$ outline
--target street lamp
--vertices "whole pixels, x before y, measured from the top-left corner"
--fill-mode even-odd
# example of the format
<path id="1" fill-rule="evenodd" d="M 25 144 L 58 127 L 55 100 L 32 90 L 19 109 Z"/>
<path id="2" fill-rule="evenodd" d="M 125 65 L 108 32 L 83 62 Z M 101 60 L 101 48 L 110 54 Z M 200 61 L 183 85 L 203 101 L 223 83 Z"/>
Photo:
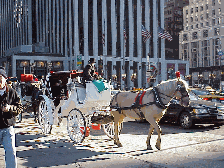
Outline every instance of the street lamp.
<path id="1" fill-rule="evenodd" d="M 203 78 L 204 78 L 202 74 L 198 75 L 199 84 L 203 84 L 202 83 Z"/>
<path id="2" fill-rule="evenodd" d="M 216 75 L 214 74 L 210 74 L 209 77 L 210 81 L 211 79 L 211 85 L 213 89 L 214 81 L 215 77 L 216 79 Z"/>
<path id="3" fill-rule="evenodd" d="M 112 75 L 112 80 L 114 88 L 117 88 L 115 87 L 117 84 L 117 75 L 113 74 L 115 75 Z"/>
<path id="4" fill-rule="evenodd" d="M 131 81 L 134 82 L 137 78 L 136 72 L 135 74 L 134 72 L 131 76 Z"/>

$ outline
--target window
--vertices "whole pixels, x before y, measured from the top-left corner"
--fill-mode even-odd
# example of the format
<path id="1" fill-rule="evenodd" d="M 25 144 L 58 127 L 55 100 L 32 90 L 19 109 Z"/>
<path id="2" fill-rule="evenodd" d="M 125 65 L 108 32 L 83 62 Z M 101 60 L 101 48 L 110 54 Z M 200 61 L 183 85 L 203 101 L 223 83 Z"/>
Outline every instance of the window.
<path id="1" fill-rule="evenodd" d="M 215 10 L 213 8 L 212 12 L 212 16 L 215 16 Z"/>
<path id="2" fill-rule="evenodd" d="M 186 30 L 188 30 L 188 26 L 187 25 Z"/>
<path id="3" fill-rule="evenodd" d="M 191 19 L 191 22 L 193 22 L 193 17 L 189 18 Z"/>
<path id="4" fill-rule="evenodd" d="M 193 29 L 193 25 L 191 25 L 191 29 Z"/>
<path id="5" fill-rule="evenodd" d="M 201 6 L 200 9 L 200 11 L 203 11 L 203 6 Z"/>
<path id="6" fill-rule="evenodd" d="M 188 15 L 188 10 L 186 10 L 186 15 Z"/>
<path id="7" fill-rule="evenodd" d="M 188 18 L 186 18 L 186 23 L 188 23 Z"/>
<path id="8" fill-rule="evenodd" d="M 206 4 L 206 10 L 208 10 L 208 4 Z"/>
<path id="9" fill-rule="evenodd" d="M 203 27 L 203 23 L 201 23 L 201 27 Z"/>
<path id="10" fill-rule="evenodd" d="M 183 41 L 187 41 L 188 39 L 188 38 L 187 34 L 183 34 Z"/>
<path id="11" fill-rule="evenodd" d="M 203 19 L 203 15 L 202 13 L 200 17 L 201 19 L 202 21 Z"/>
<path id="12" fill-rule="evenodd" d="M 218 11 L 219 15 L 223 14 L 221 12 L 221 8 L 219 8 Z"/>
<path id="13" fill-rule="evenodd" d="M 206 19 L 210 18 L 209 17 L 209 13 L 206 13 Z"/>
<path id="14" fill-rule="evenodd" d="M 193 12 L 193 8 L 191 8 L 191 15 Z"/>
<path id="15" fill-rule="evenodd" d="M 212 0 L 212 6 L 215 6 L 215 0 Z"/>
<path id="16" fill-rule="evenodd" d="M 206 26 L 209 26 L 209 22 L 206 22 Z"/>
<path id="17" fill-rule="evenodd" d="M 199 38 L 197 36 L 197 32 L 193 32 L 192 34 L 192 38 L 193 40 Z"/>
<path id="18" fill-rule="evenodd" d="M 198 16 L 195 16 L 195 21 L 198 21 Z"/>
<path id="19" fill-rule="evenodd" d="M 195 12 L 198 12 L 198 7 L 195 7 Z"/>
<path id="20" fill-rule="evenodd" d="M 221 18 L 218 18 L 218 24 L 221 24 Z"/>
<path id="21" fill-rule="evenodd" d="M 203 30 L 203 35 L 204 39 L 206 37 L 208 37 L 208 30 Z"/>
<path id="22" fill-rule="evenodd" d="M 218 28 L 214 28 L 214 36 L 216 36 L 220 35 L 220 29 Z"/>
<path id="23" fill-rule="evenodd" d="M 214 27 L 215 23 L 215 19 L 212 19 L 212 24 Z"/>
<path id="24" fill-rule="evenodd" d="M 196 28 L 198 28 L 198 24 L 196 24 Z"/>

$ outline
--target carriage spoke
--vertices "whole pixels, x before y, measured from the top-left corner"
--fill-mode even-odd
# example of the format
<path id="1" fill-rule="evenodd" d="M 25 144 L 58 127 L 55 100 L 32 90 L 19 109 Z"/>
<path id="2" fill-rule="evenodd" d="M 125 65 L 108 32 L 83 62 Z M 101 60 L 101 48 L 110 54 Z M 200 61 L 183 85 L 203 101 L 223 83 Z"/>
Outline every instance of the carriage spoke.
<path id="1" fill-rule="evenodd" d="M 40 103 L 39 108 L 39 116 L 38 120 L 41 127 L 43 133 L 46 134 L 50 134 L 50 133 L 52 129 L 52 125 L 50 123 L 50 116 L 48 107 L 46 101 L 42 100 Z"/>
<path id="2" fill-rule="evenodd" d="M 114 122 L 109 122 L 111 123 L 103 124 L 102 127 L 105 133 L 109 138 L 113 139 L 114 137 L 115 132 L 114 131 Z M 123 127 L 123 123 L 122 123 L 118 126 L 118 129 L 119 135 Z"/>
<path id="3" fill-rule="evenodd" d="M 67 128 L 69 136 L 74 142 L 75 143 L 80 143 L 84 140 L 86 131 L 86 123 L 84 118 L 81 112 L 77 109 L 72 109 L 74 110 L 71 110 L 68 116 L 67 121 Z"/>

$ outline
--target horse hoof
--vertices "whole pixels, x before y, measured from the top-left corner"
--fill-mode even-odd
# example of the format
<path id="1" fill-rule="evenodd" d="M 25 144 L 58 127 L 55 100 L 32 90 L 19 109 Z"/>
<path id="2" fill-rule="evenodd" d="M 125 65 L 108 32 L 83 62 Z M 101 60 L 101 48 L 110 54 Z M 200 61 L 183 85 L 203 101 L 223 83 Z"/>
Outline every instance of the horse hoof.
<path id="1" fill-rule="evenodd" d="M 116 145 L 119 147 L 123 147 L 124 146 L 120 143 Z"/>
<path id="2" fill-rule="evenodd" d="M 148 147 L 147 145 L 147 150 L 153 150 L 150 144 Z"/>
<path id="3" fill-rule="evenodd" d="M 121 143 L 113 143 L 119 147 L 123 147 Z"/>
<path id="4" fill-rule="evenodd" d="M 161 149 L 161 146 L 159 145 L 154 146 L 159 150 Z"/>

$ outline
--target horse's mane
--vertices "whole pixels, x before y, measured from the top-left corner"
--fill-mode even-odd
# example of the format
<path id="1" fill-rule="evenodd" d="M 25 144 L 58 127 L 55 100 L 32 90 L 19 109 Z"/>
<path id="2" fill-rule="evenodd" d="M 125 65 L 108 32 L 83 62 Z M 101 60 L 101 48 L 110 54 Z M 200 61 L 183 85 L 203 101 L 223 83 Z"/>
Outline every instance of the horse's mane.
<path id="1" fill-rule="evenodd" d="M 163 81 L 158 85 L 162 84 L 173 81 L 178 81 L 178 80 L 182 82 L 187 90 L 188 90 L 189 86 L 187 82 L 184 80 L 180 78 L 176 78 L 174 79 L 170 79 L 166 81 Z"/>

